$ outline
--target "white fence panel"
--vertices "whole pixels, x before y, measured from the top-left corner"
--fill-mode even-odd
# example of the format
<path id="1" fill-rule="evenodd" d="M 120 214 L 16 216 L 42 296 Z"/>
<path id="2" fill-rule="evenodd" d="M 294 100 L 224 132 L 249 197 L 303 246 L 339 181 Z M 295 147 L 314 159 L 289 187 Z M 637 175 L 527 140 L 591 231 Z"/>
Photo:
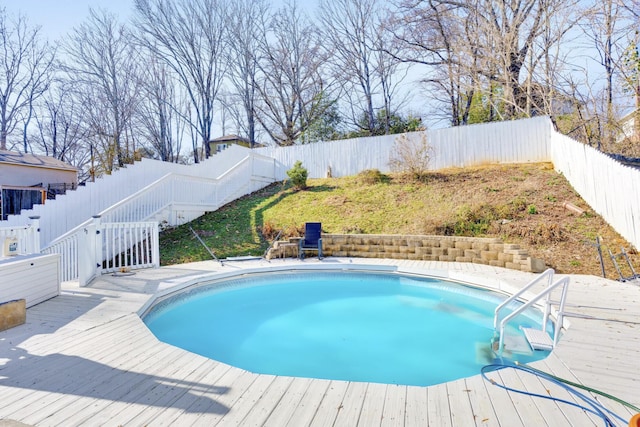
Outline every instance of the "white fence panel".
<path id="1" fill-rule="evenodd" d="M 474 165 L 494 163 L 516 163 L 550 161 L 549 145 L 552 129 L 551 120 L 547 117 L 538 117 L 531 119 L 465 126 L 403 134 L 325 142 L 287 147 L 270 147 L 255 149 L 259 153 L 277 159 L 276 175 L 279 180 L 287 178 L 286 172 L 298 160 L 302 161 L 311 178 L 325 177 L 330 169 L 333 177 L 354 175 L 365 169 L 378 169 L 383 172 L 390 172 L 389 161 L 391 152 L 396 139 L 404 137 L 411 139 L 427 138 L 428 143 L 434 148 L 430 169 L 435 170 L 451 167 L 466 167 Z"/>
<path id="2" fill-rule="evenodd" d="M 640 206 L 637 201 L 640 194 L 640 170 L 622 164 L 591 147 L 554 131 L 551 142 L 551 149 L 553 161 L 555 168 L 562 173 L 584 200 L 618 232 L 636 248 L 640 248 Z"/>

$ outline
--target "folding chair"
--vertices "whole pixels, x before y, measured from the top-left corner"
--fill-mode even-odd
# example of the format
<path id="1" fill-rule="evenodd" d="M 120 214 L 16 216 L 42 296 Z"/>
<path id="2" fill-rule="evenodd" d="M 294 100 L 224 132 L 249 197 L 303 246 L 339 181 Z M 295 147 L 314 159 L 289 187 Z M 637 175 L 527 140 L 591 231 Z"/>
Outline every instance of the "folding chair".
<path id="1" fill-rule="evenodd" d="M 321 227 L 321 223 L 317 222 L 309 222 L 305 224 L 305 234 L 303 238 L 299 241 L 299 250 L 298 254 L 300 259 L 304 259 L 304 255 L 305 251 L 317 251 L 319 260 L 323 258 L 322 249 Z"/>

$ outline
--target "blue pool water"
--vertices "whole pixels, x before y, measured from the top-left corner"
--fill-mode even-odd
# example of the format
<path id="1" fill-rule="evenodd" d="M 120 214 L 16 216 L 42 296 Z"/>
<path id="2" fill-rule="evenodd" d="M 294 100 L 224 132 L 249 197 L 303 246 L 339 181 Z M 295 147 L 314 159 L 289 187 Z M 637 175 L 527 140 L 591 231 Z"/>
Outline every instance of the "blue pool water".
<path id="1" fill-rule="evenodd" d="M 257 373 L 291 376 L 423 386 L 436 384 L 478 374 L 481 367 L 493 361 L 490 343 L 493 333 L 493 310 L 506 296 L 460 284 L 429 278 L 388 274 L 337 272 L 297 272 L 251 276 L 196 288 L 156 305 L 144 318 L 145 323 L 160 340 L 216 360 Z M 539 311 L 531 310 L 515 319 L 507 333 L 518 338 L 518 326 L 538 327 L 543 317 Z M 523 363 L 544 358 L 548 352 L 526 352 L 509 356 Z"/>

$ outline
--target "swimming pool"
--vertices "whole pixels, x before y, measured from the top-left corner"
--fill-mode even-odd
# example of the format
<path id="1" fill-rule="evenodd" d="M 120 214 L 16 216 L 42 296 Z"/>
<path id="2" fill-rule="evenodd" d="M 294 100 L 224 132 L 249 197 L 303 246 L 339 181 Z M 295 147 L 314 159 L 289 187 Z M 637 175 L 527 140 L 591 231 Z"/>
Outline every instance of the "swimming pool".
<path id="1" fill-rule="evenodd" d="M 145 323 L 160 340 L 210 358 L 256 373 L 328 379 L 422 386 L 441 383 L 478 374 L 483 366 L 495 360 L 489 344 L 493 335 L 493 309 L 507 297 L 495 292 L 441 279 L 401 274 L 339 271 L 297 271 L 254 275 L 211 283 L 181 292 L 156 304 L 144 318 Z M 513 352 L 502 356 L 525 363 L 546 357 L 548 353 L 530 350 L 517 326 L 540 327 L 542 313 L 532 308 L 511 322 L 507 332 Z"/>

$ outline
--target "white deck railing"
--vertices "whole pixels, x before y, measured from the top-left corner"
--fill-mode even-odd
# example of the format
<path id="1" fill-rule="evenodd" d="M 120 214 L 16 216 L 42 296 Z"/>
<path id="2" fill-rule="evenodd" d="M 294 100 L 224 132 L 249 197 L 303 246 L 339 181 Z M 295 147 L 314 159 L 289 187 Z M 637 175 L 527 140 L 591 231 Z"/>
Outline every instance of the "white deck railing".
<path id="1" fill-rule="evenodd" d="M 127 271 L 160 266 L 159 253 L 158 222 L 101 223 L 99 218 L 94 218 L 91 223 L 82 229 L 61 239 L 53 245 L 45 249 L 43 253 L 55 253 L 61 255 L 61 281 L 79 280 L 80 286 L 84 286 L 95 277 L 105 273 Z"/>
<path id="2" fill-rule="evenodd" d="M 88 282 L 97 274 L 116 270 L 123 267 L 144 268 L 150 265 L 160 265 L 156 255 L 149 262 L 143 255 L 157 252 L 157 230 L 159 219 L 165 220 L 174 226 L 176 222 L 186 221 L 207 211 L 213 211 L 238 198 L 264 187 L 274 181 L 274 160 L 258 155 L 250 154 L 239 161 L 218 178 L 212 179 L 193 176 L 169 173 L 130 196 L 113 205 L 54 240 L 42 251 L 46 253 L 57 253 L 61 255 L 61 268 L 63 281 L 78 279 L 82 285 Z M 136 227 L 142 224 L 147 228 L 150 220 L 155 224 L 155 240 L 141 240 Z M 132 265 L 122 264 L 125 258 L 131 259 Z M 93 236 L 97 232 L 102 235 L 99 242 Z M 98 265 L 105 265 L 102 269 L 92 267 Z M 132 243 L 128 240 L 138 235 Z M 120 247 L 124 242 L 130 242 L 124 247 Z M 119 230 L 117 234 L 109 230 Z M 145 252 L 140 252 L 144 246 Z"/>
<path id="3" fill-rule="evenodd" d="M 0 226 L 20 226 L 29 224 L 29 216 L 40 216 L 41 243 L 44 248 L 57 238 L 82 224 L 94 215 L 99 214 L 125 199 L 133 195 L 168 174 L 178 174 L 205 179 L 217 179 L 249 155 L 261 158 L 254 163 L 266 162 L 270 165 L 272 179 L 274 174 L 273 159 L 267 159 L 244 147 L 233 146 L 201 163 L 193 165 L 184 165 L 147 159 L 117 170 L 110 174 L 66 194 L 58 196 L 55 200 L 48 200 L 44 205 L 35 205 L 33 209 L 22 211 L 20 215 L 12 215 L 5 221 L 0 221 Z M 242 178 L 250 182 L 251 175 Z M 261 165 L 260 170 L 266 169 Z"/>

